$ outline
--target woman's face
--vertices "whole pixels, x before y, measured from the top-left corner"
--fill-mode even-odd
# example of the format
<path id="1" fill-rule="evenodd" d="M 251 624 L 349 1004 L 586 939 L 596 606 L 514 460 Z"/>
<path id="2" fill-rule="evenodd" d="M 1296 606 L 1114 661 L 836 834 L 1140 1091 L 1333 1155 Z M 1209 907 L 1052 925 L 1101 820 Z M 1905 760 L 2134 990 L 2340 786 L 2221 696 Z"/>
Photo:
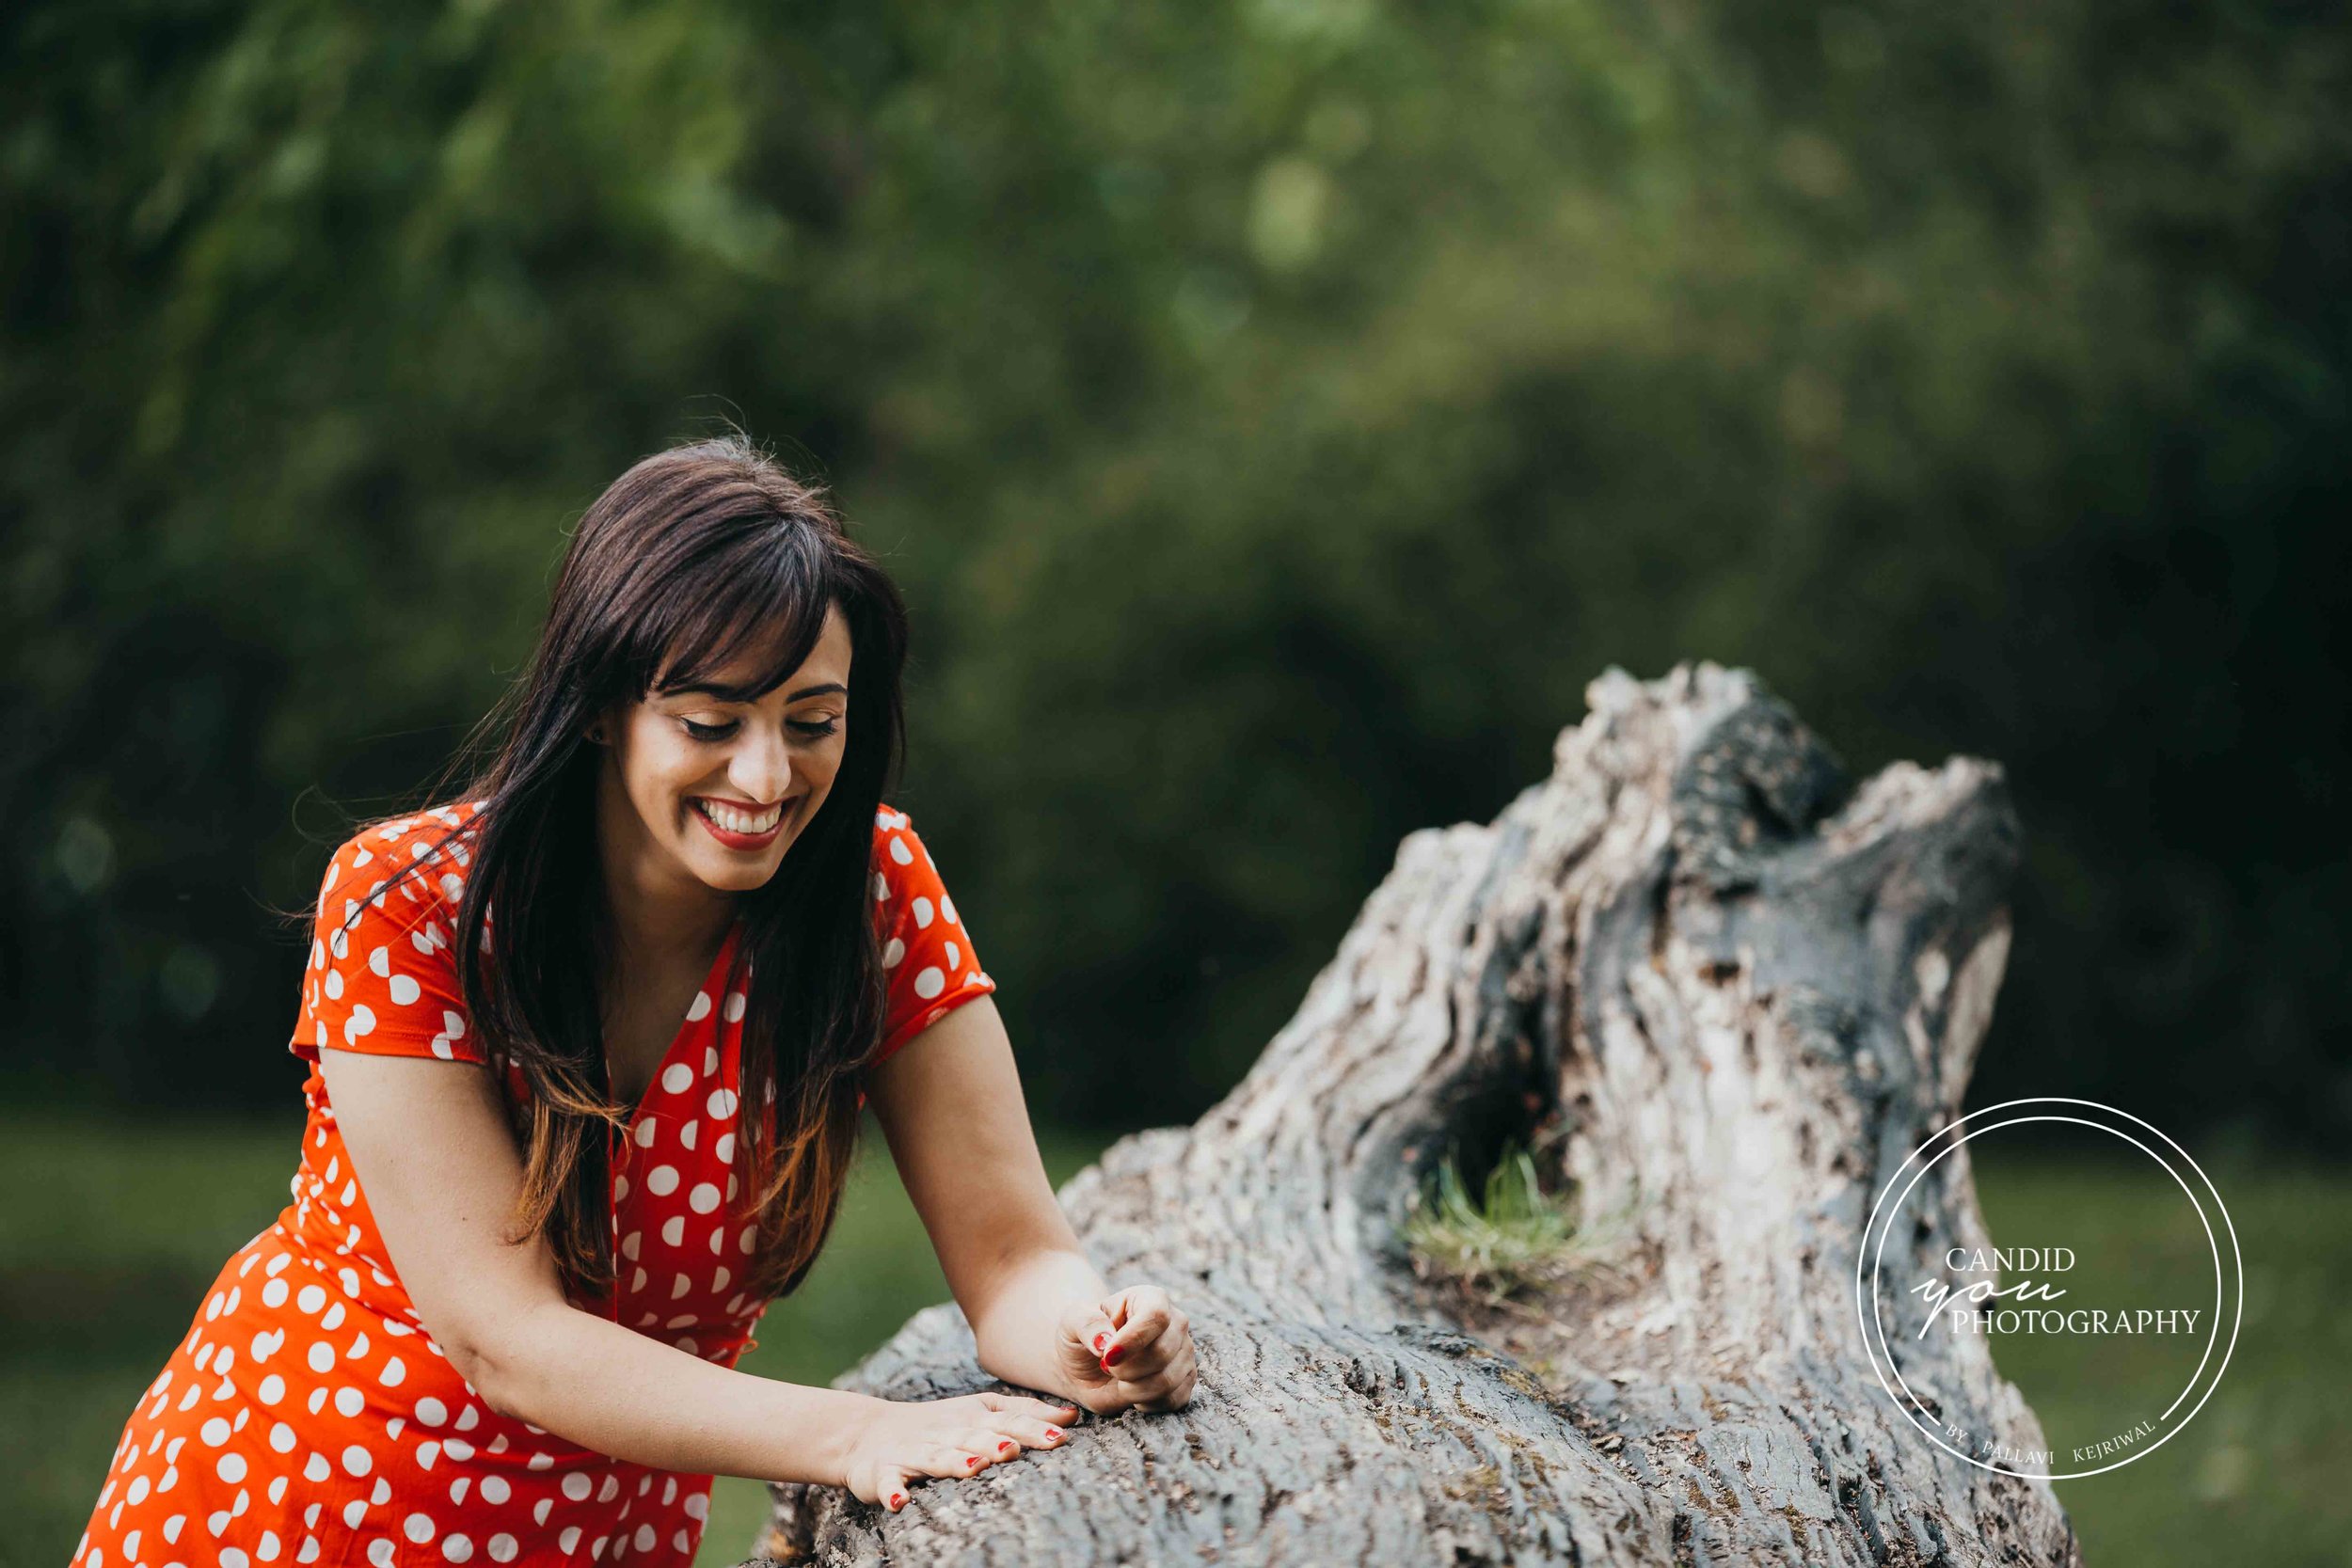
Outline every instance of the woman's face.
<path id="1" fill-rule="evenodd" d="M 745 892 L 766 884 L 790 845 L 823 803 L 844 754 L 851 648 L 850 633 L 837 607 L 829 608 L 823 629 L 806 661 L 776 688 L 755 701 L 729 700 L 720 692 L 731 685 L 748 685 L 759 678 L 761 667 L 752 657 L 722 669 L 711 680 L 721 691 L 698 688 L 657 693 L 617 709 L 606 721 L 613 767 L 607 771 L 606 793 L 616 779 L 643 835 L 628 831 L 628 814 L 606 809 L 608 849 L 619 847 L 643 876 L 667 859 L 698 881 L 719 892 Z M 612 825 L 635 842 L 614 847 L 609 843 Z"/>

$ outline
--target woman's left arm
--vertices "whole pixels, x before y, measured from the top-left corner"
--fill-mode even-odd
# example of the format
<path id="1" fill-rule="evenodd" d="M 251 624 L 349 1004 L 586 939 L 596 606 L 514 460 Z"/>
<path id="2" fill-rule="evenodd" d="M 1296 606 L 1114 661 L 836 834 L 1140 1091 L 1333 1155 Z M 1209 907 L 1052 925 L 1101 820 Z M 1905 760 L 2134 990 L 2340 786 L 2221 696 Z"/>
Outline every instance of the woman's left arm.
<path id="1" fill-rule="evenodd" d="M 1140 1285 L 1112 1292 L 1087 1257 L 1052 1193 L 1029 1122 L 1009 1037 L 992 999 L 982 996 L 956 1007 L 872 1069 L 868 1096 L 910 1196 L 926 1227 L 956 1300 L 972 1326 L 982 1369 L 1009 1383 L 1069 1398 L 1100 1415 L 1126 1408 L 1171 1409 L 1190 1401 L 1197 1366 L 1186 1317 L 1157 1286 Z"/>

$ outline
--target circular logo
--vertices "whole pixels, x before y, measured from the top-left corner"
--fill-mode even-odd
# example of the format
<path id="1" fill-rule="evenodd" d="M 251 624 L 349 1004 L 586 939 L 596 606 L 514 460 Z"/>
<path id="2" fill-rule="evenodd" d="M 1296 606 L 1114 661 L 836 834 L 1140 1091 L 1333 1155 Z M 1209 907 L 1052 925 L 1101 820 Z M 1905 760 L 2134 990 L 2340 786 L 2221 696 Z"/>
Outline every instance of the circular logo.
<path id="1" fill-rule="evenodd" d="M 1981 1469 L 2054 1481 L 2081 1479 L 2119 1468 L 2160 1448 L 2198 1413 L 2228 1366 L 2243 1308 L 2243 1277 L 2234 1229 L 2211 1180 L 2176 1142 L 2138 1117 L 2091 1101 L 2038 1097 L 1972 1111 L 1934 1133 L 1911 1153 L 1879 1195 L 1863 1235 L 1856 1277 L 1859 1323 L 1874 1372 L 1899 1411 L 1931 1442 Z M 1963 1362 L 1984 1353 L 2028 1397 L 2004 1431 L 2000 1414 L 1951 1409 L 1936 1384 Z M 1954 1241 L 1951 1218 L 1963 1212 L 1955 1180 L 1971 1168 L 1995 1241 L 1986 1244 Z"/>

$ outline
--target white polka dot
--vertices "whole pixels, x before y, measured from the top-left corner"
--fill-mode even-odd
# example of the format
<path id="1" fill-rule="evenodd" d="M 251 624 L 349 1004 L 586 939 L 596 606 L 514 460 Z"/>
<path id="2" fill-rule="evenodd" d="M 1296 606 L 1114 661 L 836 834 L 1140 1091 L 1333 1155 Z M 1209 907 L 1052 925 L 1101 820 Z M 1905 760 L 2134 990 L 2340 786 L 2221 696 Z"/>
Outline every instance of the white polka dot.
<path id="1" fill-rule="evenodd" d="M 420 1424 L 429 1427 L 439 1427 L 447 1418 L 447 1408 L 438 1399 L 428 1396 L 419 1402 L 415 1408 L 416 1418 Z"/>
<path id="2" fill-rule="evenodd" d="M 269 1439 L 270 1445 L 275 1451 L 281 1453 L 291 1452 L 296 1445 L 296 1436 L 291 1426 L 281 1421 L 274 1425 Z"/>
<path id="3" fill-rule="evenodd" d="M 585 1473 L 574 1472 L 564 1477 L 562 1483 L 563 1494 L 570 1500 L 582 1501 L 588 1497 L 593 1485 Z"/>
<path id="4" fill-rule="evenodd" d="M 642 1233 L 632 1230 L 625 1237 L 621 1245 L 622 1254 L 628 1260 L 634 1262 L 638 1260 L 642 1243 Z"/>
<path id="5" fill-rule="evenodd" d="M 636 1548 L 641 1551 L 651 1549 L 658 1538 L 657 1533 L 651 1524 L 641 1524 L 636 1531 L 634 1542 Z"/>
<path id="6" fill-rule="evenodd" d="M 386 1386 L 396 1386 L 405 1380 L 405 1371 L 403 1360 L 396 1355 L 389 1358 L 379 1374 L 379 1382 Z"/>
<path id="7" fill-rule="evenodd" d="M 632 1134 L 633 1140 L 640 1148 L 651 1148 L 656 1137 L 656 1118 L 649 1116 L 639 1122 Z"/>
<path id="8" fill-rule="evenodd" d="M 958 945 L 951 941 L 944 944 L 947 961 L 946 968 L 951 972 L 961 968 L 961 958 Z"/>
<path id="9" fill-rule="evenodd" d="M 942 970 L 935 966 L 928 966 L 917 974 L 914 985 L 914 989 L 917 996 L 927 1000 L 937 997 L 945 990 L 946 978 Z"/>
<path id="10" fill-rule="evenodd" d="M 904 941 L 893 936 L 882 952 L 882 966 L 887 969 L 896 967 L 905 958 L 906 948 Z"/>
<path id="11" fill-rule="evenodd" d="M 394 1556 L 393 1544 L 388 1539 L 379 1538 L 368 1544 L 367 1552 L 368 1559 L 374 1568 L 390 1568 Z"/>
<path id="12" fill-rule="evenodd" d="M 404 1523 L 404 1533 L 413 1542 L 421 1544 L 431 1540 L 436 1532 L 435 1525 L 430 1517 L 421 1513 L 412 1513 Z"/>
<path id="13" fill-rule="evenodd" d="M 692 1069 L 686 1063 L 675 1063 L 663 1070 L 660 1082 L 664 1090 L 672 1095 L 682 1094 L 693 1084 Z"/>
<path id="14" fill-rule="evenodd" d="M 332 1347 L 322 1340 L 312 1344 L 307 1354 L 307 1361 L 312 1371 L 323 1373 L 332 1370 L 336 1362 L 336 1355 Z"/>
<path id="15" fill-rule="evenodd" d="M 314 1483 L 325 1481 L 332 1475 L 332 1468 L 323 1453 L 313 1452 L 307 1461 L 303 1473 L 305 1479 Z"/>
<path id="16" fill-rule="evenodd" d="M 731 1164 L 734 1158 L 735 1135 L 732 1132 L 721 1135 L 714 1146 L 713 1153 L 722 1164 Z"/>
<path id="17" fill-rule="evenodd" d="M 918 928 L 928 928 L 935 917 L 935 912 L 931 902 L 927 896 L 918 896 L 914 902 L 912 909 Z"/>
<path id="18" fill-rule="evenodd" d="M 511 1495 L 510 1485 L 504 1478 L 493 1475 L 483 1479 L 480 1488 L 482 1497 L 494 1504 L 504 1504 Z"/>
<path id="19" fill-rule="evenodd" d="M 941 917 L 950 923 L 958 922 L 951 897 L 943 892 L 939 903 Z"/>
<path id="20" fill-rule="evenodd" d="M 658 1196 L 666 1196 L 675 1190 L 679 1182 L 679 1175 L 675 1166 L 663 1164 L 655 1167 L 646 1178 L 646 1189 Z"/>
<path id="21" fill-rule="evenodd" d="M 559 1548 L 567 1558 L 575 1550 L 583 1531 L 578 1525 L 564 1528 L 559 1539 Z"/>
<path id="22" fill-rule="evenodd" d="M 717 1208 L 721 1199 L 719 1190 L 713 1183 L 704 1182 L 696 1185 L 689 1195 L 690 1207 L 697 1213 L 708 1213 Z"/>
<path id="23" fill-rule="evenodd" d="M 262 1300 L 265 1306 L 275 1309 L 284 1304 L 291 1292 L 291 1289 L 283 1279 L 272 1278 L 264 1286 L 262 1292 Z"/>
<path id="24" fill-rule="evenodd" d="M 379 945 L 372 950 L 368 958 L 368 968 L 379 977 L 387 976 L 390 974 L 389 948 Z"/>
<path id="25" fill-rule="evenodd" d="M 712 999 L 707 991 L 698 990 L 690 1006 L 687 1017 L 689 1022 L 698 1022 L 708 1015 L 712 1008 Z"/>
<path id="26" fill-rule="evenodd" d="M 712 1119 L 723 1121 L 735 1116 L 739 1103 L 739 1098 L 733 1090 L 720 1088 L 712 1091 L 706 1101 L 706 1109 Z"/>
<path id="27" fill-rule="evenodd" d="M 468 1561 L 473 1556 L 473 1546 L 469 1537 L 459 1533 L 453 1533 L 444 1537 L 440 1544 L 440 1549 L 447 1561 L 460 1563 Z"/>
<path id="28" fill-rule="evenodd" d="M 467 1032 L 467 1021 L 464 1015 L 454 1010 L 443 1009 L 443 1032 L 453 1039 L 463 1037 Z"/>
<path id="29" fill-rule="evenodd" d="M 376 1022 L 373 1010 L 364 1004 L 355 1005 L 343 1029 L 348 1042 L 353 1041 L 373 1032 Z"/>
<path id="30" fill-rule="evenodd" d="M 723 1009 L 723 1016 L 726 1022 L 735 1022 L 743 1019 L 748 1000 L 744 992 L 730 992 L 726 995 Z"/>
<path id="31" fill-rule="evenodd" d="M 684 1502 L 683 1511 L 690 1518 L 699 1521 L 707 1519 L 709 1503 L 708 1493 L 698 1492 L 688 1496 Z"/>
<path id="32" fill-rule="evenodd" d="M 889 840 L 889 853 L 892 860 L 900 865 L 912 864 L 914 857 L 904 839 L 894 834 Z"/>
<path id="33" fill-rule="evenodd" d="M 364 1407 L 364 1398 L 356 1387 L 345 1386 L 337 1390 L 334 1396 L 334 1403 L 339 1414 L 347 1418 L 356 1418 Z"/>
<path id="34" fill-rule="evenodd" d="M 684 1216 L 673 1215 L 662 1225 L 661 1237 L 665 1243 L 674 1247 L 682 1244 L 684 1229 Z"/>
<path id="35" fill-rule="evenodd" d="M 756 1227 L 747 1225 L 741 1231 L 739 1238 L 739 1250 L 747 1256 L 753 1251 L 756 1237 Z"/>
<path id="36" fill-rule="evenodd" d="M 887 881 L 880 872 L 874 874 L 875 897 L 877 902 L 886 901 L 890 895 Z"/>
<path id="37" fill-rule="evenodd" d="M 200 1438 L 207 1446 L 218 1447 L 226 1443 L 230 1435 L 232 1429 L 226 1419 L 215 1417 L 204 1422 L 199 1432 Z"/>
<path id="38" fill-rule="evenodd" d="M 492 1536 L 486 1544 L 487 1554 L 493 1561 L 503 1563 L 513 1560 L 518 1553 L 518 1544 L 512 1534 L 500 1533 Z"/>
<path id="39" fill-rule="evenodd" d="M 324 983 L 324 987 L 326 996 L 330 999 L 340 999 L 345 987 L 340 971 L 330 970 Z"/>
<path id="40" fill-rule="evenodd" d="M 240 1548 L 230 1547 L 222 1549 L 218 1559 L 220 1568 L 249 1568 L 250 1560 L 247 1554 Z"/>
<path id="41" fill-rule="evenodd" d="M 243 1456 L 232 1451 L 221 1455 L 216 1465 L 216 1472 L 222 1481 L 233 1484 L 243 1481 L 247 1472 L 247 1464 Z"/>
<path id="42" fill-rule="evenodd" d="M 373 1466 L 373 1458 L 366 1449 L 358 1445 L 346 1446 L 342 1455 L 342 1463 L 344 1469 L 350 1476 L 357 1477 L 367 1475 Z"/>
<path id="43" fill-rule="evenodd" d="M 412 976 L 403 974 L 391 976 L 389 986 L 389 993 L 395 1004 L 405 1006 L 415 1003 L 421 996 L 420 983 Z"/>

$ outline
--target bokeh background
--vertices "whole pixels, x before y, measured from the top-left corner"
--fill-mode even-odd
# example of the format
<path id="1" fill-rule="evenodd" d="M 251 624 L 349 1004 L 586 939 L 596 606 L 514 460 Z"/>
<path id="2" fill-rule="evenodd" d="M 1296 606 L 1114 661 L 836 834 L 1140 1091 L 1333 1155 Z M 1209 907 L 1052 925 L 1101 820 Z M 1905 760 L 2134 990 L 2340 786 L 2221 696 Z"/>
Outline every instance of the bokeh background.
<path id="1" fill-rule="evenodd" d="M 62 1561 L 125 1415 L 225 1256 L 282 1204 L 300 1116 L 290 1031 L 302 944 L 266 909 L 303 902 L 352 818 L 407 805 L 526 657 L 568 523 L 638 455 L 736 421 L 831 488 L 913 602 L 911 811 L 995 976 L 1057 1176 L 1123 1128 L 1196 1117 L 1281 1024 L 1409 830 L 1494 813 L 1546 763 L 1594 674 L 1705 657 L 1758 671 L 1856 769 L 1970 752 L 2006 765 L 2027 833 L 2012 958 L 1973 1098 L 2079 1093 L 2149 1117 L 2211 1163 L 2248 1243 L 2247 1357 L 2182 1440 L 2119 1473 L 2061 1488 L 2093 1562 L 2343 1561 L 2350 1443 L 2318 1390 L 2352 1375 L 2352 1199 L 2343 775 L 2352 371 L 2352 26 L 2333 7 L 2262 4 L 1260 0 L 1230 4 L 407 4 L 87 0 L 13 7 L 0 23 L 0 1563 Z M 758 1370 L 824 1382 L 943 1287 L 882 1161 L 809 1289 L 770 1317 Z M 2050 1166 L 1992 1199 L 2133 1220 L 2100 1173 Z M 709 1558 L 738 1556 L 758 1489 L 732 1482 Z"/>

